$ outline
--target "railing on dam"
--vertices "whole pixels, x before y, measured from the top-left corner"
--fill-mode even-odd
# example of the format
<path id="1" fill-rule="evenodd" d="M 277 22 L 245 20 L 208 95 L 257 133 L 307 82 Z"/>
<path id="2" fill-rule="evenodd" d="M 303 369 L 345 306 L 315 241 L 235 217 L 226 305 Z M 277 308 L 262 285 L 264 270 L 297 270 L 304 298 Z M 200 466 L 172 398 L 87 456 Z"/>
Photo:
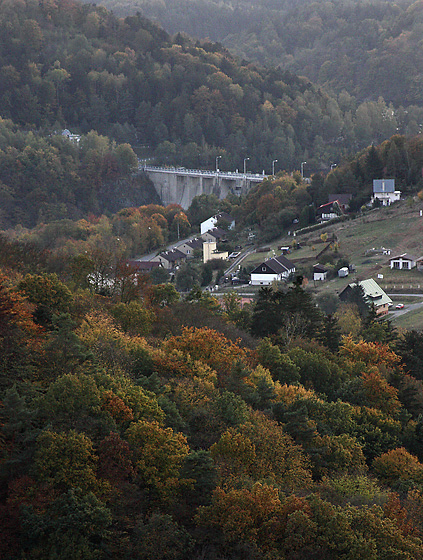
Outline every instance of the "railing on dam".
<path id="1" fill-rule="evenodd" d="M 165 167 L 146 165 L 142 165 L 140 162 L 139 169 L 148 172 L 166 173 L 190 176 L 213 177 L 217 177 L 234 180 L 247 179 L 250 181 L 260 182 L 269 176 L 264 174 L 241 173 L 237 171 L 236 172 L 203 170 L 199 169 L 187 169 L 183 167 Z"/>

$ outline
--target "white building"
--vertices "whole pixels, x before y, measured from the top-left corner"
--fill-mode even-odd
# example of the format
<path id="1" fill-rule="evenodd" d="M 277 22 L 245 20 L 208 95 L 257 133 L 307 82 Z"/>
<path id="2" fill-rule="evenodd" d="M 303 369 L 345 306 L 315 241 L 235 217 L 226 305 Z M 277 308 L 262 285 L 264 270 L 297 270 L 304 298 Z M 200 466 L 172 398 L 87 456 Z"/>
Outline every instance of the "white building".
<path id="1" fill-rule="evenodd" d="M 419 259 L 407 253 L 403 253 L 403 254 L 393 257 L 389 260 L 391 269 L 395 269 L 400 270 L 404 269 L 406 270 L 410 270 L 415 267 Z"/>
<path id="2" fill-rule="evenodd" d="M 313 266 L 313 280 L 316 281 L 324 281 L 327 279 L 327 275 L 328 271 L 322 265 L 318 264 L 317 264 Z"/>
<path id="3" fill-rule="evenodd" d="M 251 272 L 251 285 L 269 285 L 276 281 L 280 281 L 288 279 L 291 274 L 295 272 L 296 269 L 294 264 L 283 255 L 278 256 L 280 257 L 275 257 L 264 262 Z"/>
<path id="4" fill-rule="evenodd" d="M 401 195 L 401 191 L 395 190 L 395 179 L 378 179 L 373 181 L 373 194 L 371 200 L 373 204 L 377 198 L 380 201 L 382 205 L 387 206 L 396 201 L 400 200 Z"/>
<path id="5" fill-rule="evenodd" d="M 235 226 L 235 221 L 227 212 L 221 212 L 209 218 L 200 224 L 200 233 L 203 234 L 215 227 L 218 221 L 224 221 L 228 223 L 229 229 L 233 229 Z"/>

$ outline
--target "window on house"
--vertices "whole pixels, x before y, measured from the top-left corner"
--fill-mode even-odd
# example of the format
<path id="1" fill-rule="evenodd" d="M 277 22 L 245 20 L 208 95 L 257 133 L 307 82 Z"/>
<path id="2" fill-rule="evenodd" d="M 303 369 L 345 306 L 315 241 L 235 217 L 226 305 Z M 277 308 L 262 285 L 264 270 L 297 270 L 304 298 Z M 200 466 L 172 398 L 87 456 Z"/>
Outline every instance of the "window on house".
<path id="1" fill-rule="evenodd" d="M 393 268 L 398 269 L 400 269 L 400 262 L 398 261 L 393 261 Z"/>
<path id="2" fill-rule="evenodd" d="M 403 269 L 409 269 L 409 262 L 403 262 Z"/>
<path id="3" fill-rule="evenodd" d="M 266 267 L 263 266 L 262 269 L 262 271 L 266 271 Z"/>

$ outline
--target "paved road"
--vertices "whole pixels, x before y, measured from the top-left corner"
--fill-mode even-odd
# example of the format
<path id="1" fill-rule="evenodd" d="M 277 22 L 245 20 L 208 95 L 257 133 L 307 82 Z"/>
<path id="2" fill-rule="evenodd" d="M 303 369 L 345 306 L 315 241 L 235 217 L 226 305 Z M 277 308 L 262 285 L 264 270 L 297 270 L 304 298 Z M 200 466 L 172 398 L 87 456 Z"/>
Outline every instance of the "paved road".
<path id="1" fill-rule="evenodd" d="M 395 317 L 400 316 L 410 311 L 421 308 L 423 306 L 423 294 L 397 294 L 399 293 L 394 294 L 390 293 L 392 294 L 387 294 L 391 297 L 393 297 L 397 300 L 403 298 L 406 300 L 401 302 L 405 304 L 403 309 L 396 309 L 395 306 L 396 304 L 393 305 L 389 312 Z M 420 302 L 407 303 L 406 298 L 408 297 L 418 297 L 422 299 Z"/>
<path id="2" fill-rule="evenodd" d="M 253 253 L 255 253 L 255 249 L 254 248 L 250 248 L 240 254 L 237 258 L 233 260 L 230 265 L 225 271 L 225 275 L 227 275 L 237 269 L 237 268 L 246 257 Z"/>

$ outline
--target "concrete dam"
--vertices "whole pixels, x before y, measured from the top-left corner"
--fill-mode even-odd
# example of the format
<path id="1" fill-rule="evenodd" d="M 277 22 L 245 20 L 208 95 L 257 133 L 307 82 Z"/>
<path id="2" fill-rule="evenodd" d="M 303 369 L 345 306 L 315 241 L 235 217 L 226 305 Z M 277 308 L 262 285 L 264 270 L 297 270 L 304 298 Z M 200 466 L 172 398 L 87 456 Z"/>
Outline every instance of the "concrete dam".
<path id="1" fill-rule="evenodd" d="M 264 174 L 257 174 L 200 170 L 196 170 L 181 168 L 172 168 L 149 166 L 139 167 L 150 179 L 153 183 L 158 194 L 164 206 L 171 204 L 179 204 L 182 208 L 187 209 L 190 205 L 194 197 L 204 194 L 214 194 L 220 199 L 224 198 L 230 193 L 240 196 L 248 192 L 252 185 L 262 182 L 268 176 Z"/>

